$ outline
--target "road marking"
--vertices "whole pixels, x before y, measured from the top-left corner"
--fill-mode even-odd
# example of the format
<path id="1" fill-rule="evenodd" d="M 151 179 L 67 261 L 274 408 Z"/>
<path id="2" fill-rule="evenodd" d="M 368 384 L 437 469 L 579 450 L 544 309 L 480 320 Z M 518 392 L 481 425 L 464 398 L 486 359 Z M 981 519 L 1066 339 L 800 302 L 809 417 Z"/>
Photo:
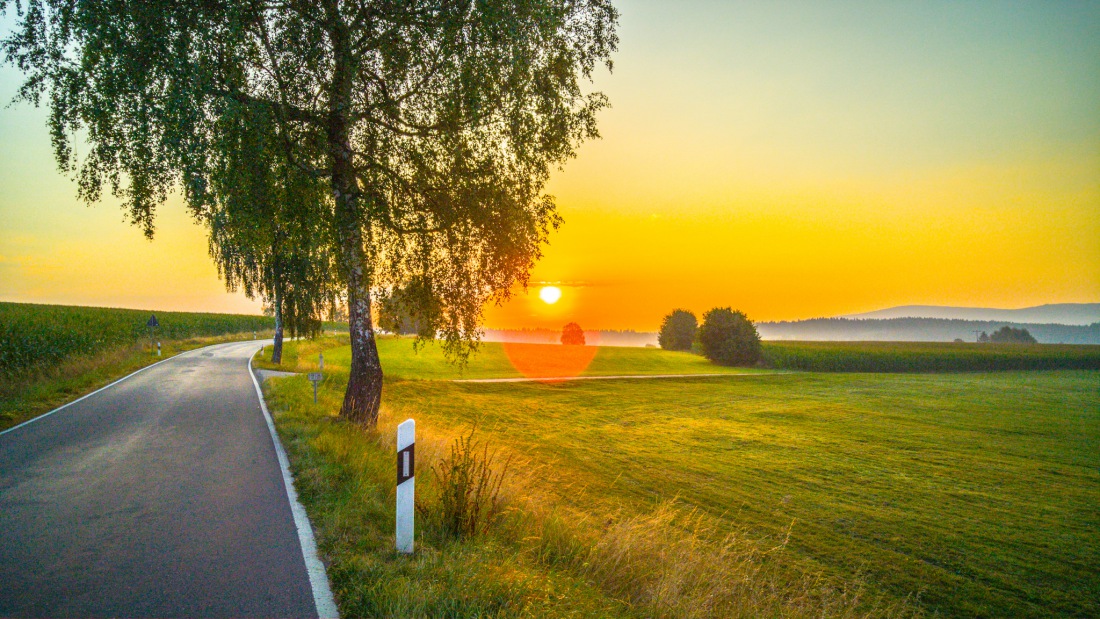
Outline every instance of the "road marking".
<path id="1" fill-rule="evenodd" d="M 312 590 L 317 614 L 322 619 L 339 619 L 338 610 L 333 597 L 325 568 L 319 557 L 312 528 L 304 508 L 298 499 L 289 468 L 289 460 L 279 439 L 271 416 L 267 408 L 260 385 L 251 364 L 252 359 L 250 356 L 247 361 L 250 375 L 257 393 L 263 414 L 273 441 L 290 505 Z"/>
<path id="2" fill-rule="evenodd" d="M 585 380 L 651 379 L 678 378 L 721 377 L 739 377 L 768 376 L 788 374 L 792 372 L 780 371 L 782 372 L 740 373 L 675 374 L 643 375 L 580 376 L 562 377 L 532 377 L 481 379 L 459 379 L 451 381 L 457 383 L 507 383 L 530 382 L 551 382 Z"/>
<path id="3" fill-rule="evenodd" d="M 33 422 L 38 421 L 109 388 L 122 382 L 138 374 L 175 358 L 190 351 L 186 351 L 162 360 L 142 368 L 88 394 L 41 415 L 32 418 L 8 429 L 0 431 L 0 436 L 18 429 Z"/>

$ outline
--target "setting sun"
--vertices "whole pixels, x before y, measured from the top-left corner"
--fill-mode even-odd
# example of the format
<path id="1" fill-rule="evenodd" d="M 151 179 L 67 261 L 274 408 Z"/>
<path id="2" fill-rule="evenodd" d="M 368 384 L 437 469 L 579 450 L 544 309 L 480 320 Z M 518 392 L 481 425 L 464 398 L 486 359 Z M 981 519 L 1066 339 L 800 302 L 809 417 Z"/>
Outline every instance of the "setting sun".
<path id="1" fill-rule="evenodd" d="M 540 289 L 539 296 L 541 300 L 548 304 L 554 304 L 561 298 L 562 294 L 560 288 L 553 286 L 545 286 Z"/>

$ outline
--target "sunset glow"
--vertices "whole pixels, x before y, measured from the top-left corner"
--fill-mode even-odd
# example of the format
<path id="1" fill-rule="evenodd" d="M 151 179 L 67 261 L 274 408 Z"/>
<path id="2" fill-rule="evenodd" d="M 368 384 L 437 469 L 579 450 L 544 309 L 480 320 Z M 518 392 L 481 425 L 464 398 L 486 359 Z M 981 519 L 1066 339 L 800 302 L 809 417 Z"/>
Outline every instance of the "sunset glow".
<path id="1" fill-rule="evenodd" d="M 607 93 L 613 107 L 599 114 L 600 139 L 587 142 L 547 185 L 564 220 L 530 273 L 531 289 L 515 289 L 508 303 L 484 309 L 487 328 L 559 328 L 574 320 L 587 329 L 656 330 L 663 315 L 677 306 L 701 313 L 715 306 L 740 308 L 755 320 L 786 320 L 854 313 L 907 304 L 1003 307 L 1100 302 L 1100 95 L 1100 4 L 890 3 L 683 2 L 675 7 L 651 0 L 623 0 L 614 73 L 597 72 L 593 88 Z M 225 291 L 207 254 L 205 235 L 174 195 L 158 212 L 156 240 L 147 243 L 110 198 L 90 208 L 76 201 L 76 184 L 55 169 L 45 111 L 22 104 L 0 109 L 0 300 L 190 310 L 259 312 L 260 303 Z M 10 101 L 22 78 L 14 68 L 0 67 L 0 100 Z M 11 15 L 0 18 L 0 30 L 11 31 Z"/>

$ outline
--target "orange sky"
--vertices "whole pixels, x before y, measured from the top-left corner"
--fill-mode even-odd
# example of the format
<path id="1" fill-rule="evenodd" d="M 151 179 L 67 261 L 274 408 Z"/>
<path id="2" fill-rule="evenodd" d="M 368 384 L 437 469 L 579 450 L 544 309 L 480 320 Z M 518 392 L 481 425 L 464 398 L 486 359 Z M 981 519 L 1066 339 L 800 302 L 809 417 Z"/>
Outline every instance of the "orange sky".
<path id="1" fill-rule="evenodd" d="M 666 312 L 680 306 L 700 313 L 714 306 L 734 306 L 757 320 L 792 319 L 866 311 L 905 303 L 1015 307 L 1047 303 L 1100 301 L 1100 4 L 917 3 L 908 7 L 875 3 L 678 3 L 622 2 L 621 41 L 614 74 L 600 76 L 596 87 L 608 93 L 614 107 L 600 116 L 603 139 L 586 144 L 550 183 L 566 221 L 532 274 L 533 282 L 561 282 L 563 299 L 551 307 L 532 294 L 486 312 L 488 327 L 558 327 L 573 319 L 586 328 L 655 329 Z M 156 241 L 146 242 L 112 201 L 88 208 L 75 200 L 75 186 L 53 166 L 44 112 L 21 105 L 0 110 L 0 300 L 216 311 L 256 311 L 259 304 L 225 292 L 207 255 L 202 229 L 190 222 L 177 199 L 161 209 Z M 0 99 L 10 100 L 20 76 L 8 66 L 0 69 Z"/>

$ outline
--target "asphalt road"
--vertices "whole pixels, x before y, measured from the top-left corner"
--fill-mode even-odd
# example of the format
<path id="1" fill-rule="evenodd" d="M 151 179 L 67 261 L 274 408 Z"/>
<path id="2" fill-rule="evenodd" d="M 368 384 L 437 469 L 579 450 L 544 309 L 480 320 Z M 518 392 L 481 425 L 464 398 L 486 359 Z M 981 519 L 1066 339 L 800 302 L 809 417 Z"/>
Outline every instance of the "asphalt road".
<path id="1" fill-rule="evenodd" d="M 246 363 L 259 342 L 224 344 L 185 353 L 146 370 L 51 415 L 0 435 L 0 617 L 317 617 L 314 596 L 278 457 Z"/>

